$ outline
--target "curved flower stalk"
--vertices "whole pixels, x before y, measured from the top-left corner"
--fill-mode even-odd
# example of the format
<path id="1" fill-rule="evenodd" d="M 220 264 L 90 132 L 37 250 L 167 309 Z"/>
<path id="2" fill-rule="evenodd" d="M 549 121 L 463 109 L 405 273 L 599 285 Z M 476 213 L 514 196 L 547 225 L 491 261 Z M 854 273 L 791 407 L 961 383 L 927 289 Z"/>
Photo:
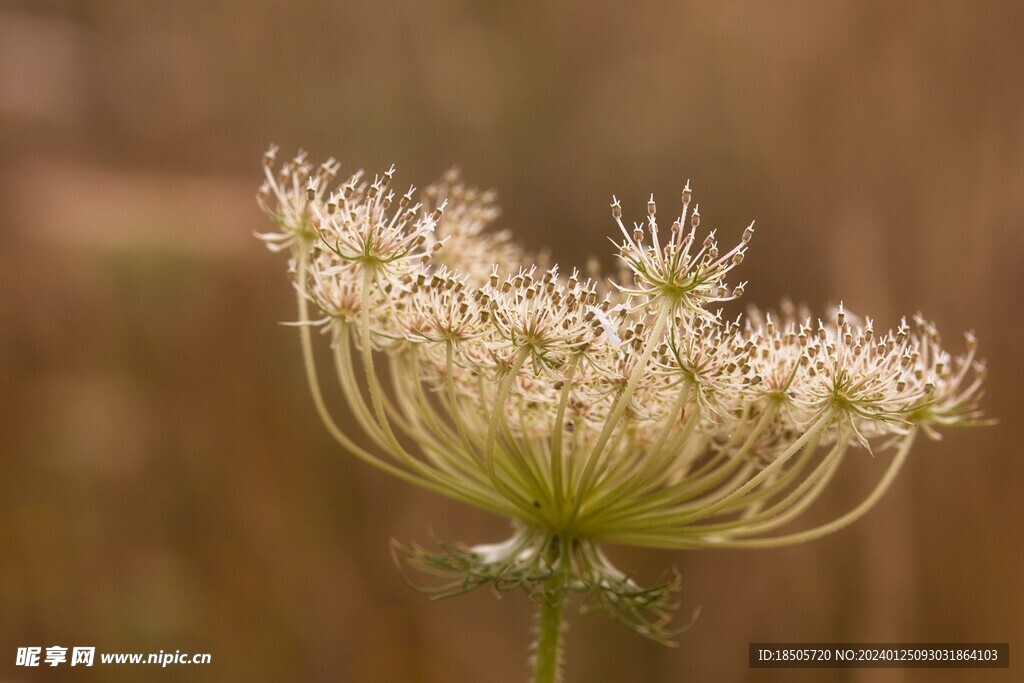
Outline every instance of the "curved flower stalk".
<path id="1" fill-rule="evenodd" d="M 339 182 L 333 159 L 314 169 L 301 155 L 277 168 L 273 147 L 267 154 L 259 204 L 278 227 L 261 237 L 272 250 L 287 252 L 297 297 L 299 330 L 311 396 L 324 425 L 341 446 L 362 460 L 410 483 L 513 520 L 515 534 L 505 543 L 472 547 L 444 545 L 439 553 L 400 548 L 415 566 L 442 579 L 438 594 L 456 594 L 486 584 L 499 591 L 523 587 L 541 606 L 535 668 L 537 681 L 554 680 L 560 663 L 563 606 L 571 600 L 599 608 L 644 635 L 666 641 L 676 577 L 644 590 L 610 563 L 600 549 L 606 543 L 674 549 L 772 547 L 803 542 L 837 531 L 862 517 L 888 489 L 920 432 L 937 439 L 940 427 L 979 425 L 983 373 L 972 334 L 956 358 L 942 348 L 936 328 L 918 315 L 885 332 L 839 308 L 820 318 L 790 304 L 727 321 L 718 305 L 743 295 L 744 284 L 728 284 L 754 236 L 753 225 L 745 229 L 733 247 L 720 247 L 714 230 L 704 231 L 688 184 L 667 231 L 660 226 L 653 196 L 644 219 L 627 229 L 618 199 L 611 204 L 624 276 L 605 280 L 533 261 L 504 234 L 487 230 L 497 214 L 492 195 L 464 186 L 455 173 L 420 194 L 391 190 L 394 168 L 372 179 L 359 173 Z M 887 472 L 857 507 L 825 525 L 794 531 L 790 525 L 823 494 L 850 452 L 863 449 L 889 460 Z M 348 408 L 343 420 L 331 413 L 320 391 L 326 376 L 337 382 Z M 330 373 L 315 366 L 312 331 L 327 334 L 335 363 Z"/>

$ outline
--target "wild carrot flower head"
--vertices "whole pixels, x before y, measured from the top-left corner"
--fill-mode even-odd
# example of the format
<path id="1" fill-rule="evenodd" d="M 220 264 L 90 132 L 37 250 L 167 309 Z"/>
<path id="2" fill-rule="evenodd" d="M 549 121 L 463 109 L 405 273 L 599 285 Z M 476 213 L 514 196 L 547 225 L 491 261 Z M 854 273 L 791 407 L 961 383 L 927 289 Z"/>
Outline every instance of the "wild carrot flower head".
<path id="1" fill-rule="evenodd" d="M 275 170 L 274 148 L 267 154 L 259 204 L 278 228 L 261 236 L 271 249 L 288 252 L 298 297 L 299 321 L 310 389 L 324 425 L 343 447 L 370 464 L 415 485 L 514 520 L 516 532 L 506 543 L 472 547 L 446 546 L 443 552 L 409 551 L 416 566 L 449 579 L 452 593 L 483 584 L 536 591 L 553 575 L 565 577 L 565 586 L 646 635 L 661 638 L 673 581 L 643 590 L 610 564 L 598 545 L 604 542 L 666 548 L 769 547 L 805 541 L 840 529 L 862 516 L 887 489 L 919 431 L 936 438 L 939 428 L 979 424 L 983 369 L 970 333 L 963 354 L 944 350 L 934 325 L 917 315 L 888 331 L 839 307 L 820 317 L 793 305 L 727 318 L 719 306 L 742 295 L 745 283 L 727 283 L 745 257 L 754 227 L 742 229 L 730 248 L 720 247 L 716 231 L 704 229 L 688 183 L 669 229 L 661 228 L 653 196 L 642 218 L 627 229 L 619 200 L 611 204 L 625 278 L 584 277 L 579 270 L 535 262 L 505 234 L 489 229 L 498 214 L 493 194 L 466 186 L 454 172 L 422 193 L 393 191 L 394 167 L 381 174 L 340 179 L 333 159 L 313 169 L 302 154 Z M 864 448 L 890 460 L 889 470 L 875 489 L 851 512 L 816 528 L 783 531 L 825 491 L 847 453 Z M 347 417 L 337 421 L 324 401 L 311 344 L 314 325 L 327 332 Z"/>

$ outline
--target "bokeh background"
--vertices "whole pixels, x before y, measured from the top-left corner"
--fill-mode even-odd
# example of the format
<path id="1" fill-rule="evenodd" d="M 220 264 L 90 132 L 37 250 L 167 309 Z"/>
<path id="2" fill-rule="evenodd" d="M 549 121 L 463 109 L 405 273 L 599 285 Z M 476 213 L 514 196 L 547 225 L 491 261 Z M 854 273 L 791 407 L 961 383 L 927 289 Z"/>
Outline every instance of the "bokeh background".
<path id="1" fill-rule="evenodd" d="M 752 218 L 760 228 L 743 269 L 748 300 L 769 306 L 786 294 L 819 308 L 839 300 L 889 326 L 918 309 L 935 319 L 955 349 L 963 329 L 974 328 L 992 370 L 985 407 L 1001 424 L 920 443 L 891 492 L 862 523 L 817 543 L 783 550 L 673 553 L 612 549 L 618 564 L 651 580 L 670 564 L 684 572 L 681 617 L 700 607 L 701 617 L 673 650 L 649 643 L 598 615 L 572 618 L 568 681 L 1019 681 L 1019 671 L 751 671 L 746 666 L 749 641 L 1010 641 L 1013 653 L 1024 640 L 1021 423 L 1024 268 L 1024 5 L 1016 2 L 493 2 L 461 0 L 352 2 L 5 0 L 0 12 L 0 681 L 53 680 L 74 672 L 15 668 L 18 645 L 95 645 L 100 651 L 210 651 L 213 665 L 157 670 L 108 667 L 74 675 L 83 681 L 525 681 L 532 607 L 524 596 L 479 594 L 436 604 L 407 589 L 389 560 L 388 540 L 493 542 L 508 533 L 505 522 L 407 488 L 335 449 L 307 400 L 295 330 L 277 324 L 294 316 L 283 263 L 251 237 L 267 225 L 253 202 L 262 150 L 271 142 L 373 171 L 397 162 L 400 182 L 424 185 L 452 165 L 503 196 L 501 225 L 566 264 L 609 253 L 609 197 L 616 192 L 630 215 L 642 215 L 649 191 L 670 206 L 691 177 L 705 224 L 735 238 Z M 885 460 L 861 454 L 816 513 L 823 518 L 848 509 L 880 473 Z"/>

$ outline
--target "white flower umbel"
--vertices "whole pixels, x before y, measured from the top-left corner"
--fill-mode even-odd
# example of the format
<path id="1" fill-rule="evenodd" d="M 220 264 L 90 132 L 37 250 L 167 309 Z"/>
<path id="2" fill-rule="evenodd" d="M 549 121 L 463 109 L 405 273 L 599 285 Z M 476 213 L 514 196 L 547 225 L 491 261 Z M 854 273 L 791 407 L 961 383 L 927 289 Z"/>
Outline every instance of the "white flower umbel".
<path id="1" fill-rule="evenodd" d="M 838 308 L 821 319 L 786 303 L 776 312 L 751 311 L 745 318 L 726 321 L 717 305 L 741 296 L 744 285 L 725 282 L 745 256 L 754 228 L 746 227 L 733 247 L 720 249 L 714 231 L 702 232 L 688 184 L 671 228 L 661 230 L 652 196 L 645 219 L 628 230 L 616 199 L 611 214 L 620 231 L 621 277 L 603 278 L 534 262 L 504 234 L 487 230 L 498 213 L 492 194 L 465 187 L 454 173 L 417 196 L 413 189 L 397 197 L 390 187 L 394 168 L 369 180 L 359 172 L 338 184 L 338 163 L 330 160 L 314 170 L 302 154 L 275 171 L 275 149 L 267 153 L 259 204 L 279 228 L 261 236 L 272 250 L 287 251 L 297 296 L 301 344 L 312 400 L 328 431 L 346 451 L 411 484 L 511 519 L 516 531 L 505 543 L 472 547 L 444 545 L 439 552 L 397 547 L 418 568 L 443 580 L 435 591 L 446 596 L 487 584 L 500 591 L 522 587 L 540 603 L 534 680 L 555 681 L 562 651 L 564 606 L 574 596 L 645 635 L 665 641 L 674 633 L 665 627 L 677 576 L 645 590 L 609 563 L 599 545 L 609 543 L 674 549 L 772 547 L 807 541 L 841 529 L 866 513 L 890 486 L 920 430 L 936 439 L 938 428 L 981 424 L 982 365 L 975 357 L 976 342 L 969 333 L 965 353 L 954 358 L 942 348 L 935 327 L 918 315 L 887 332 Z M 888 470 L 860 504 L 833 521 L 801 531 L 788 528 L 826 489 L 849 451 L 862 448 L 889 460 Z M 348 407 L 343 429 L 324 401 L 313 349 L 313 328 L 326 333 L 333 353 L 333 373 Z M 345 430 L 351 425 L 363 433 L 359 440 Z"/>

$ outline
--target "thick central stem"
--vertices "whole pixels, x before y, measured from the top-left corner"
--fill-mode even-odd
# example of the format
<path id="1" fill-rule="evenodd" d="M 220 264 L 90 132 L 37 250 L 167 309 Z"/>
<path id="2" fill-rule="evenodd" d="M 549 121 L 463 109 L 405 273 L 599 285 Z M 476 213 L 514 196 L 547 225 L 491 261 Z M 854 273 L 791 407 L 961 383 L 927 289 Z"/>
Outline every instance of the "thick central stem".
<path id="1" fill-rule="evenodd" d="M 535 648 L 535 658 L 534 683 L 556 683 L 561 680 L 560 672 L 562 664 L 564 633 L 564 612 L 566 600 L 564 577 L 557 571 L 545 584 L 543 597 L 540 603 Z"/>

